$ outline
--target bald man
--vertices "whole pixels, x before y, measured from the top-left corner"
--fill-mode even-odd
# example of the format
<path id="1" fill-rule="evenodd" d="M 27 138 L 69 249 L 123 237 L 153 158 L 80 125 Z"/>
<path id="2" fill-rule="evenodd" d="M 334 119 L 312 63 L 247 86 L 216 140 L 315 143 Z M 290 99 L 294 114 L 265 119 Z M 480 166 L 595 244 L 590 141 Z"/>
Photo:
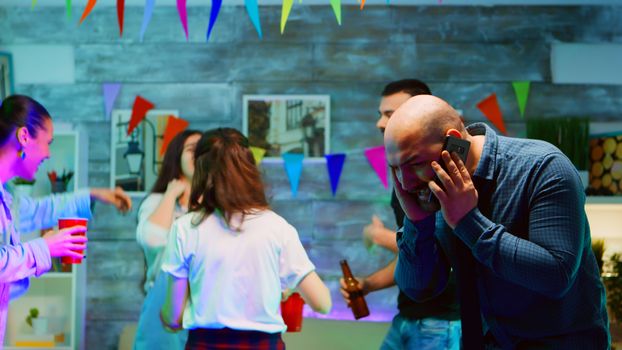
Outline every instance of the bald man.
<path id="1" fill-rule="evenodd" d="M 457 270 L 460 293 L 466 294 L 459 284 L 469 280 L 460 277 L 472 273 L 475 306 L 479 302 L 484 326 L 480 327 L 485 349 L 608 349 L 610 341 L 604 289 L 591 247 L 590 231 L 584 210 L 585 198 L 579 175 L 570 161 L 555 147 L 542 141 L 503 137 L 484 124 L 478 123 L 465 127 L 456 111 L 444 101 L 434 96 L 414 96 L 397 109 L 387 124 L 384 137 L 387 157 L 395 183 L 396 194 L 406 214 L 403 231 L 398 233 L 399 256 L 395 274 L 396 284 L 414 300 L 427 300 L 444 290 L 451 267 Z M 445 136 L 453 136 L 471 142 L 465 165 L 456 154 L 441 151 Z M 430 192 L 439 199 L 441 209 L 437 212 L 427 205 Z M 463 315 L 463 339 L 468 337 L 465 320 Z M 474 265 L 467 270 L 463 267 L 470 259 Z M 433 180 L 436 175 L 443 187 Z M 444 162 L 447 172 L 440 166 Z"/>

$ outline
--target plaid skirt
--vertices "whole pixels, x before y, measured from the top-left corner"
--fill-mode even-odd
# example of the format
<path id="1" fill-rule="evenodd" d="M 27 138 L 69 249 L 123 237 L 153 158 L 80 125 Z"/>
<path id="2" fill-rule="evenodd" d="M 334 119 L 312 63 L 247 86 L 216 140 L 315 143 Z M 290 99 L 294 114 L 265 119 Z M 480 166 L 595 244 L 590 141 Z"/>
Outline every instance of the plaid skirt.
<path id="1" fill-rule="evenodd" d="M 188 350 L 285 350 L 285 345 L 281 338 L 281 333 L 276 333 L 272 334 L 258 331 L 234 330 L 229 328 L 217 329 L 198 328 L 200 329 L 190 329 L 185 349 Z"/>

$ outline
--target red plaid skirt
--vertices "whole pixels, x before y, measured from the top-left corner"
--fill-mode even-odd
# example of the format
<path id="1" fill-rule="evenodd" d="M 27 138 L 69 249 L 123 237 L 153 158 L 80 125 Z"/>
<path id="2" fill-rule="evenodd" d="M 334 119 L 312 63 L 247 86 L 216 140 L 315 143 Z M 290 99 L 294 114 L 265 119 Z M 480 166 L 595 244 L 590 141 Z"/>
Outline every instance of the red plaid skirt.
<path id="1" fill-rule="evenodd" d="M 189 330 L 189 334 L 185 349 L 188 350 L 285 350 L 285 345 L 281 338 L 281 334 L 277 333 L 273 334 L 257 331 L 235 330 L 227 328 L 219 329 L 212 329 L 200 328 Z"/>

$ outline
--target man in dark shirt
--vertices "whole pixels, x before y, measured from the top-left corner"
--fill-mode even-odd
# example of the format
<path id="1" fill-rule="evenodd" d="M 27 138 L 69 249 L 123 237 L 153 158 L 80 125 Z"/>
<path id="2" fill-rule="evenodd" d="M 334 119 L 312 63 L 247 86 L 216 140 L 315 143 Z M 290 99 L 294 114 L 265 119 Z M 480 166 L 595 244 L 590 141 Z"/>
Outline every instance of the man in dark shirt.
<path id="1" fill-rule="evenodd" d="M 568 158 L 552 145 L 542 141 L 499 136 L 488 125 L 477 123 L 465 127 L 456 111 L 444 101 L 432 96 L 415 96 L 407 101 L 396 111 L 386 127 L 385 142 L 387 158 L 395 184 L 395 191 L 406 216 L 403 229 L 397 236 L 399 250 L 395 278 L 401 289 L 415 300 L 425 300 L 441 293 L 446 287 L 451 267 L 455 268 L 460 291 L 472 292 L 461 295 L 462 310 L 471 305 L 480 305 L 462 314 L 464 348 L 469 349 L 608 349 L 610 341 L 604 289 L 591 247 L 590 231 L 585 212 L 585 197 L 578 173 Z M 470 143 L 465 165 L 455 152 L 441 151 L 448 135 Z M 440 202 L 441 211 L 426 210 L 425 196 L 419 195 L 430 190 Z M 462 288 L 472 281 L 473 288 Z M 463 302 L 470 295 L 472 303 Z M 478 328 L 470 327 L 475 323 L 480 323 Z"/>
<path id="2" fill-rule="evenodd" d="M 410 299 L 400 290 L 398 297 L 398 306 L 399 312 L 395 317 L 381 347 L 382 350 L 406 349 L 429 349 L 433 350 L 458 349 L 460 342 L 460 325 L 458 308 L 456 298 L 455 282 L 452 278 L 443 292 L 437 296 L 423 302 L 416 302 Z M 379 130 L 384 133 L 385 126 L 394 111 L 412 96 L 431 93 L 427 85 L 417 79 L 406 79 L 389 83 L 383 90 L 379 110 L 379 119 L 376 125 Z M 374 216 L 371 223 L 364 230 L 364 236 L 367 244 L 376 244 L 397 254 L 396 233 L 385 227 L 378 217 Z M 388 265 L 366 277 L 356 277 L 365 294 L 395 285 L 394 274 L 396 260 L 392 260 Z M 403 225 L 404 213 L 393 191 L 391 202 L 398 228 Z M 345 285 L 342 279 L 341 284 L 341 291 L 348 302 L 348 294 L 345 290 Z"/>

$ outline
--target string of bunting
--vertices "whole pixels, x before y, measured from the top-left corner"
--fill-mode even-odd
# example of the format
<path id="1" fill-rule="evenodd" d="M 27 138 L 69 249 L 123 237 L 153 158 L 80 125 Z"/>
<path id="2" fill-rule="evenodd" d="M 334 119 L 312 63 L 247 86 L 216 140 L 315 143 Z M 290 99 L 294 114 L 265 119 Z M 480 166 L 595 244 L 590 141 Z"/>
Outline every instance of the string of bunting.
<path id="1" fill-rule="evenodd" d="M 285 171 L 289 180 L 292 197 L 297 197 L 303 166 L 304 154 L 287 153 L 282 155 Z M 384 146 L 377 146 L 364 149 L 364 154 L 385 189 L 388 189 L 388 168 Z M 477 104 L 478 108 L 499 131 L 507 136 L 507 131 L 496 94 L 492 93 Z M 326 162 L 332 194 L 336 195 L 340 179 L 347 156 L 343 153 L 325 155 Z M 154 108 L 155 104 L 137 94 L 134 101 L 130 120 L 128 126 L 127 134 L 130 135 L 135 128 L 144 120 L 148 111 Z M 166 125 L 160 150 L 160 155 L 164 154 L 171 140 L 179 133 L 189 127 L 189 122 L 179 117 L 169 116 Z M 105 115 L 108 119 L 121 88 L 121 83 L 104 83 L 103 88 Z M 523 119 L 530 87 L 530 81 L 517 81 L 512 83 L 520 113 Z M 260 165 L 266 153 L 266 149 L 252 146 L 251 148 L 256 164 Z"/>
<path id="2" fill-rule="evenodd" d="M 257 0 L 244 0 L 244 4 L 250 20 L 254 27 L 260 39 L 263 38 L 258 4 Z M 142 22 L 139 35 L 140 42 L 142 42 L 152 17 L 155 4 L 155 0 L 145 0 Z M 176 6 L 181 24 L 187 41 L 189 40 L 187 0 L 176 0 Z M 208 27 L 206 34 L 206 40 L 209 40 L 211 34 L 219 14 L 222 3 L 222 0 L 211 0 L 211 8 Z M 290 13 L 294 4 L 294 0 L 282 0 L 282 9 L 280 25 L 280 32 L 283 34 Z M 117 19 L 119 28 L 119 37 L 123 36 L 125 5 L 125 0 L 116 0 Z M 342 4 L 341 0 L 328 0 L 336 19 L 338 25 L 342 25 L 342 17 L 341 12 Z M 93 11 L 97 4 L 97 0 L 88 0 L 82 13 L 79 22 L 80 26 Z M 66 16 L 72 18 L 72 0 L 65 0 Z M 359 0 L 361 12 L 365 6 L 365 0 Z M 31 9 L 35 8 L 38 0 L 31 0 Z M 386 5 L 390 5 L 390 0 L 386 0 Z M 439 0 L 437 4 L 441 5 L 443 1 Z M 302 4 L 302 0 L 298 1 Z"/>

